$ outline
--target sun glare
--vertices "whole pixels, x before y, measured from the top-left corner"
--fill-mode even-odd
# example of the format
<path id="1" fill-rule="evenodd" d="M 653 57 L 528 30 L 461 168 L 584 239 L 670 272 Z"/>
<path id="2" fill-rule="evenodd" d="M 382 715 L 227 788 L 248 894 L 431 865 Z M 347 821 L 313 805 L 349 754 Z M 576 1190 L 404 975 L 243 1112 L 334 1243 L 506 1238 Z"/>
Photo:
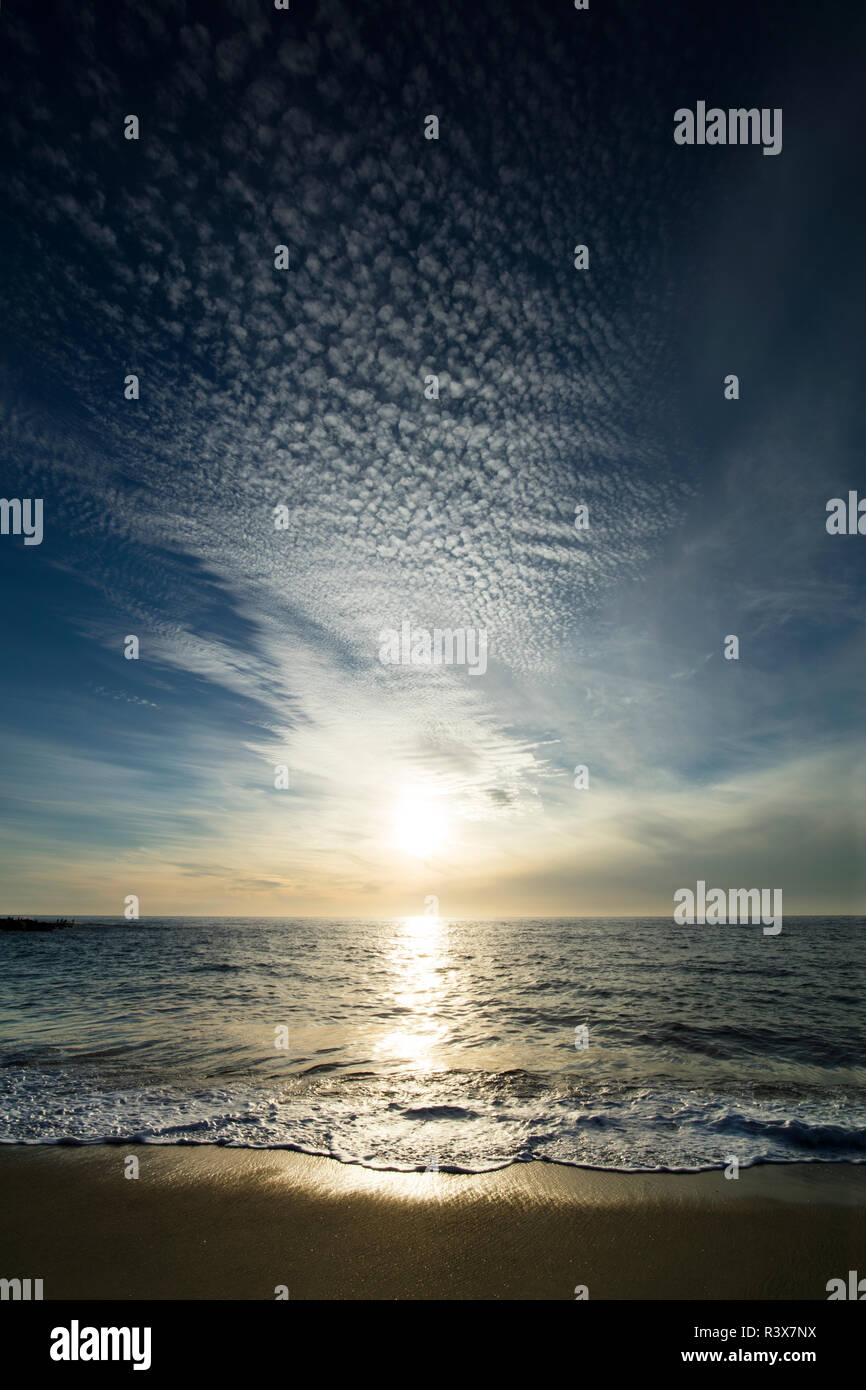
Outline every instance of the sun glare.
<path id="1" fill-rule="evenodd" d="M 438 935 L 441 925 L 441 920 L 438 915 L 430 914 L 408 917 L 402 919 L 407 938 L 431 938 Z"/>
<path id="2" fill-rule="evenodd" d="M 395 808 L 392 827 L 392 842 L 395 847 L 417 858 L 428 858 L 444 846 L 447 836 L 447 820 L 442 808 L 432 796 L 423 793 L 411 792 L 402 797 Z"/>

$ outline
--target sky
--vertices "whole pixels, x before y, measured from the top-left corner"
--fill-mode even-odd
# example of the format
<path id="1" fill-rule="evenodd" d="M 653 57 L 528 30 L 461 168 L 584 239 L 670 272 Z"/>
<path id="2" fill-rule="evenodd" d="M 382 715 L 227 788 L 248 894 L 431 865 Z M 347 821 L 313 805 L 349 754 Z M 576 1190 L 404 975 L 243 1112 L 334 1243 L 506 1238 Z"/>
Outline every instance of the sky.
<path id="1" fill-rule="evenodd" d="M 461 917 L 669 914 L 681 885 L 782 888 L 787 913 L 864 911 L 864 537 L 827 534 L 827 500 L 866 486 L 863 464 L 863 19 L 805 5 L 658 6 L 642 2 L 412 5 L 253 0 L 14 4 L 0 12 L 2 335 L 0 377 L 2 496 L 43 500 L 43 543 L 0 535 L 0 911 L 120 915 L 129 894 L 147 915 L 368 916 L 438 912 Z M 698 103 L 783 110 L 782 152 L 675 144 L 674 111 Z M 383 633 L 403 625 L 486 634 L 485 666 L 383 663 Z"/>

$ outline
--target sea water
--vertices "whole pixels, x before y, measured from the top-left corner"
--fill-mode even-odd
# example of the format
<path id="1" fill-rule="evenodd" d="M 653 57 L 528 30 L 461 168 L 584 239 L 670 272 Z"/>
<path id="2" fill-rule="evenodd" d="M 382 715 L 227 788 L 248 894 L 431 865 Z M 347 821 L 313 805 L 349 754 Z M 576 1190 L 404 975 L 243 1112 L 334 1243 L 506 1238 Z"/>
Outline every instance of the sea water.
<path id="1" fill-rule="evenodd" d="M 751 925 L 679 925 L 669 918 L 455 921 L 430 917 L 381 920 L 164 918 L 125 923 L 93 918 L 52 934 L 0 934 L 0 1141 L 8 1143 L 206 1143 L 295 1149 L 379 1168 L 478 1171 L 535 1159 L 621 1170 L 690 1170 L 764 1161 L 866 1161 L 866 1026 L 864 1022 L 864 918 L 786 917 L 782 934 L 770 938 Z"/>

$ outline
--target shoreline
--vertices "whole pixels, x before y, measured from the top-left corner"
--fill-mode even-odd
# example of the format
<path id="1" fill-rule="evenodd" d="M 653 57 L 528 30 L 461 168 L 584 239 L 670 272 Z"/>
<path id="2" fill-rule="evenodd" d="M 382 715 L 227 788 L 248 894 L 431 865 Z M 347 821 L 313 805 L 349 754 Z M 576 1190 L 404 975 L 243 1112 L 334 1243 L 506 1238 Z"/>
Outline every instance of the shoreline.
<path id="1" fill-rule="evenodd" d="M 482 1178 L 504 1173 L 513 1168 L 547 1167 L 616 1178 L 670 1177 L 683 1178 L 722 1174 L 725 1165 L 717 1163 L 696 1168 L 612 1168 L 590 1163 L 576 1163 L 544 1156 L 530 1159 L 514 1158 L 489 1168 L 474 1169 L 451 1167 L 445 1163 L 435 1169 L 367 1164 L 360 1160 L 299 1148 L 288 1143 L 254 1144 L 232 1143 L 184 1138 L 171 1142 L 133 1137 L 120 1139 L 103 1137 L 98 1139 L 67 1138 L 36 1140 L 0 1140 L 0 1153 L 37 1149 L 65 1151 L 78 1149 L 123 1150 L 135 1155 L 143 1150 L 214 1150 L 218 1152 L 280 1155 L 284 1154 L 300 1159 L 323 1160 L 340 1168 L 357 1169 L 376 1175 L 403 1177 L 425 1176 L 431 1172 L 457 1178 Z M 866 1168 L 866 1160 L 819 1158 L 784 1160 L 761 1158 L 739 1164 L 740 1175 L 758 1168 L 769 1168 L 780 1171 L 811 1168 Z"/>
<path id="2" fill-rule="evenodd" d="M 369 1168 L 283 1149 L 113 1144 L 109 1145 L 0 1145 L 0 1278 L 42 1278 L 45 1299 L 274 1299 L 279 1285 L 294 1299 L 561 1299 L 574 1300 L 576 1286 L 587 1286 L 589 1299 L 827 1299 L 826 1283 L 863 1266 L 866 1243 L 866 1165 L 841 1163 L 763 1164 L 741 1170 L 737 1180 L 725 1179 L 721 1169 L 691 1173 L 626 1173 L 533 1161 L 479 1174 L 409 1173 Z M 138 1178 L 126 1177 L 132 1158 L 138 1161 Z"/>

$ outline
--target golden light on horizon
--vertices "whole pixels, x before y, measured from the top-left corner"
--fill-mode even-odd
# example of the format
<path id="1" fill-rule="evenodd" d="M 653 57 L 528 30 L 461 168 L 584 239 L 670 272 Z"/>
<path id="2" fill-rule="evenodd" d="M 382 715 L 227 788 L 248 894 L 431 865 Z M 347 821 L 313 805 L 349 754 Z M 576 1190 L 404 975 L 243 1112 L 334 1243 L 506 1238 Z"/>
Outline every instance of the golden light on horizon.
<path id="1" fill-rule="evenodd" d="M 431 937 L 439 932 L 442 919 L 437 915 L 429 914 L 406 917 L 397 920 L 402 921 L 408 935 L 417 938 Z"/>

